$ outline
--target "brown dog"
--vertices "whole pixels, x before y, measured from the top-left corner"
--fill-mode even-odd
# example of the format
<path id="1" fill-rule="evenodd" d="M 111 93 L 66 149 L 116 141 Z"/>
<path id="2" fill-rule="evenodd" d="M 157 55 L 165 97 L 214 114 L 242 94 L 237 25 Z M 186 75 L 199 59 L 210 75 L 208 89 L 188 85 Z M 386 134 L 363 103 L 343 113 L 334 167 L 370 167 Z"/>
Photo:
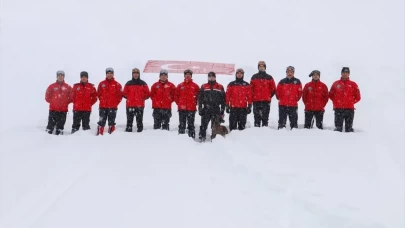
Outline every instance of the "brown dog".
<path id="1" fill-rule="evenodd" d="M 224 126 L 220 124 L 220 118 L 222 117 L 218 117 L 216 118 L 212 118 L 211 126 L 212 132 L 211 139 L 213 139 L 215 138 L 217 134 L 219 134 L 224 137 L 225 137 L 225 135 L 229 133 L 228 129 Z"/>

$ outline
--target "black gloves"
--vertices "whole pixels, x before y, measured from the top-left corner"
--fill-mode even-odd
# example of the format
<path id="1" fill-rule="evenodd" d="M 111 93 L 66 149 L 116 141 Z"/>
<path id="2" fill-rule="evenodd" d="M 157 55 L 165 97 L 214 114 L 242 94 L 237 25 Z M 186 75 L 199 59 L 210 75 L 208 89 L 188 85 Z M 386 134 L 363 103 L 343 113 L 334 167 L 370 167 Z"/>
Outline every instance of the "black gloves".
<path id="1" fill-rule="evenodd" d="M 252 110 L 252 104 L 249 104 L 247 110 L 247 114 L 250 114 Z"/>
<path id="2" fill-rule="evenodd" d="M 228 105 L 225 106 L 226 112 L 227 113 L 229 114 L 230 113 L 230 109 Z"/>
<path id="3" fill-rule="evenodd" d="M 201 108 L 198 109 L 198 113 L 201 117 L 204 113 L 202 108 Z"/>

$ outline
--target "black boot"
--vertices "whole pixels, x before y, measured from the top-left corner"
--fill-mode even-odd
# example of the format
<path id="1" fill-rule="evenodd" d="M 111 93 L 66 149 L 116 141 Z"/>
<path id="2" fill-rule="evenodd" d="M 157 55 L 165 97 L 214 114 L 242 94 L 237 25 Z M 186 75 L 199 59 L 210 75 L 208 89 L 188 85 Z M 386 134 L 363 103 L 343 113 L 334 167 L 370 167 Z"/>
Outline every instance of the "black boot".
<path id="1" fill-rule="evenodd" d="M 169 124 L 163 124 L 162 126 L 162 130 L 166 130 L 169 131 Z"/>
<path id="2" fill-rule="evenodd" d="M 205 141 L 206 139 L 206 132 L 204 131 L 200 131 L 199 135 L 199 139 L 202 141 Z"/>
<path id="3" fill-rule="evenodd" d="M 185 129 L 181 129 L 181 127 L 178 131 L 179 134 L 185 134 Z"/>
<path id="4" fill-rule="evenodd" d="M 137 128 L 137 132 L 142 132 L 143 130 L 143 126 L 138 126 Z"/>
<path id="5" fill-rule="evenodd" d="M 78 129 L 72 129 L 71 134 L 72 134 L 78 131 Z"/>
<path id="6" fill-rule="evenodd" d="M 133 131 L 132 126 L 127 126 L 125 130 L 127 132 L 132 132 Z"/>
<path id="7" fill-rule="evenodd" d="M 188 132 L 188 136 L 192 138 L 195 138 L 195 131 L 193 130 L 189 130 Z"/>
<path id="8" fill-rule="evenodd" d="M 59 129 L 57 129 L 55 133 L 57 135 L 63 135 L 63 130 Z"/>

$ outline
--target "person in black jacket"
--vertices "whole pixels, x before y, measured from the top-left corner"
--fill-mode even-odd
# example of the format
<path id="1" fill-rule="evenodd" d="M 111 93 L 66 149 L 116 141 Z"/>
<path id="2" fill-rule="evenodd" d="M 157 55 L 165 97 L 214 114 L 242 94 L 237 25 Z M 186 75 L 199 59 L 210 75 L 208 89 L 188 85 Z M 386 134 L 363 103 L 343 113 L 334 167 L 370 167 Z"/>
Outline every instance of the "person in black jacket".
<path id="1" fill-rule="evenodd" d="M 206 131 L 209 123 L 211 120 L 211 128 L 221 125 L 220 124 L 223 120 L 225 108 L 225 94 L 224 87 L 220 84 L 216 82 L 216 74 L 213 72 L 209 72 L 208 77 L 208 83 L 202 85 L 199 93 L 198 102 L 198 112 L 201 117 L 201 123 L 199 137 L 200 141 L 205 141 L 206 137 Z M 215 138 L 215 134 L 213 133 L 210 139 Z"/>

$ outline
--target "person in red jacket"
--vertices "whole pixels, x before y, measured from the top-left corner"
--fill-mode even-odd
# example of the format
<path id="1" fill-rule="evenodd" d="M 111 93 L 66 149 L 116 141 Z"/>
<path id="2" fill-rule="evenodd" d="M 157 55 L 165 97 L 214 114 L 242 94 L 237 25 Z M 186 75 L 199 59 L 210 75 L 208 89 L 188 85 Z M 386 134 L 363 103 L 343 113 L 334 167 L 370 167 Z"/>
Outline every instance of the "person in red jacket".
<path id="1" fill-rule="evenodd" d="M 250 84 L 244 80 L 244 70 L 240 68 L 236 70 L 236 80 L 229 83 L 227 87 L 226 94 L 226 112 L 230 114 L 229 117 L 229 125 L 230 131 L 238 129 L 244 131 L 247 120 L 247 115 L 251 113 L 252 109 L 252 88 Z"/>
<path id="2" fill-rule="evenodd" d="M 268 122 L 269 118 L 271 102 L 272 97 L 275 95 L 276 89 L 276 85 L 274 80 L 272 76 L 266 73 L 266 63 L 263 61 L 258 61 L 258 68 L 259 72 L 253 75 L 250 82 L 252 89 L 253 112 L 254 116 L 254 126 L 259 128 L 262 124 L 263 127 L 268 126 Z"/>
<path id="3" fill-rule="evenodd" d="M 96 103 L 97 99 L 97 92 L 93 84 L 88 82 L 88 72 L 82 71 L 80 74 L 81 82 L 74 84 L 70 97 L 70 98 L 73 103 L 73 117 L 72 134 L 79 130 L 81 121 L 83 130 L 90 130 L 90 115 L 92 110 L 92 106 Z"/>
<path id="4" fill-rule="evenodd" d="M 310 73 L 309 77 L 312 77 L 312 81 L 307 83 L 304 87 L 303 92 L 302 98 L 305 105 L 305 121 L 304 128 L 312 128 L 312 121 L 315 116 L 316 121 L 316 125 L 318 129 L 323 129 L 323 118 L 325 109 L 324 109 L 329 99 L 328 91 L 328 87 L 324 83 L 320 81 L 320 71 L 315 70 Z"/>
<path id="5" fill-rule="evenodd" d="M 49 103 L 49 109 L 48 124 L 46 130 L 49 134 L 53 134 L 54 128 L 56 127 L 55 135 L 63 135 L 64 126 L 66 122 L 66 118 L 68 110 L 68 106 L 71 102 L 70 97 L 71 90 L 71 86 L 64 82 L 65 72 L 60 70 L 56 72 L 57 77 L 57 81 L 54 83 L 48 86 L 45 96 L 45 100 Z"/>
<path id="6" fill-rule="evenodd" d="M 354 105 L 361 100 L 361 96 L 360 91 L 358 86 L 355 82 L 350 80 L 350 71 L 349 67 L 343 67 L 341 73 L 341 79 L 333 83 L 329 93 L 329 97 L 333 103 L 333 108 L 335 112 L 335 131 L 343 132 L 343 123 L 345 123 L 345 132 L 354 132 L 353 128 L 354 112 Z"/>
<path id="7" fill-rule="evenodd" d="M 169 130 L 169 126 L 171 115 L 172 117 L 171 108 L 172 104 L 174 101 L 175 92 L 176 88 L 174 84 L 168 81 L 168 70 L 160 70 L 159 81 L 153 84 L 151 90 L 151 95 L 153 112 L 152 116 L 154 117 L 154 129 L 158 129 Z"/>
<path id="8" fill-rule="evenodd" d="M 188 125 L 188 136 L 194 138 L 195 138 L 195 116 L 197 109 L 197 104 L 199 92 L 199 86 L 193 82 L 192 77 L 193 72 L 189 69 L 184 71 L 184 82 L 180 83 L 177 87 L 175 93 L 175 101 L 178 107 L 179 117 L 179 134 L 185 134 L 186 122 Z"/>
<path id="9" fill-rule="evenodd" d="M 298 111 L 297 113 L 298 106 L 298 102 L 302 96 L 302 85 L 299 79 L 294 77 L 295 68 L 289 65 L 286 70 L 287 76 L 278 83 L 276 91 L 276 97 L 279 101 L 279 114 L 278 129 L 286 128 L 287 115 L 289 119 L 291 129 L 298 128 Z"/>
<path id="10" fill-rule="evenodd" d="M 149 87 L 146 82 L 140 79 L 140 71 L 137 67 L 132 70 L 132 79 L 125 84 L 123 92 L 123 96 L 126 100 L 126 113 L 127 119 L 126 132 L 132 132 L 134 117 L 136 117 L 137 128 L 137 132 L 143 132 L 143 117 L 145 104 L 145 100 L 149 99 L 150 95 Z"/>
<path id="11" fill-rule="evenodd" d="M 104 129 L 108 118 L 108 133 L 111 134 L 115 129 L 115 122 L 118 106 L 122 99 L 122 88 L 121 84 L 114 79 L 114 69 L 110 67 L 106 69 L 106 79 L 100 82 L 98 86 L 97 92 L 99 100 L 99 118 L 97 134 L 98 136 L 99 134 L 103 135 Z"/>

